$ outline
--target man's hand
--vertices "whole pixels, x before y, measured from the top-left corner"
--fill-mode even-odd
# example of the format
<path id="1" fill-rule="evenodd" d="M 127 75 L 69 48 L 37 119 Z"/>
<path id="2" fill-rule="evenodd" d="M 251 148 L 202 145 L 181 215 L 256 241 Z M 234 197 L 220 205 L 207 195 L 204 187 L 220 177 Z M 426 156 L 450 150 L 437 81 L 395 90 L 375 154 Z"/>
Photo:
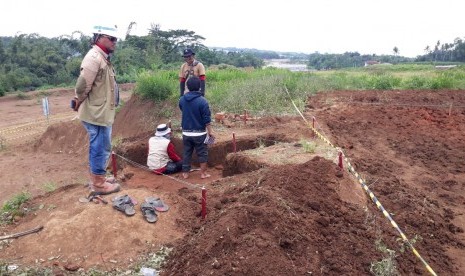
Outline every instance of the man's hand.
<path id="1" fill-rule="evenodd" d="M 77 112 L 79 108 L 79 106 L 80 106 L 82 102 L 80 101 L 76 98 L 73 99 L 74 103 L 74 107 L 73 110 Z"/>

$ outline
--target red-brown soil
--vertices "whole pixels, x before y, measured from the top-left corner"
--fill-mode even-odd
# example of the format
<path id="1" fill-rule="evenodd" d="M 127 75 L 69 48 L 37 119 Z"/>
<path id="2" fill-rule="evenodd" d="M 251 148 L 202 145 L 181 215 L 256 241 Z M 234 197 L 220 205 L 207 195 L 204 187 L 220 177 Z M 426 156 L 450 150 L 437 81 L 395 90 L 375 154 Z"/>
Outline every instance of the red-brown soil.
<path id="1" fill-rule="evenodd" d="M 195 170 L 185 182 L 177 174 L 172 177 L 157 176 L 145 170 L 143 166 L 133 167 L 127 159 L 145 166 L 147 141 L 157 123 L 171 119 L 176 136 L 174 142 L 180 154 L 179 112 L 168 104 L 150 104 L 132 96 L 117 115 L 113 136 L 118 142 L 116 146 L 118 173 L 123 189 L 118 195 L 129 194 L 140 203 L 146 196 L 160 196 L 170 207 L 169 212 L 159 213 L 159 220 L 154 224 L 146 223 L 138 208 L 135 217 L 126 217 L 108 205 L 78 202 L 79 197 L 85 196 L 87 140 L 82 126 L 77 121 L 65 121 L 51 124 L 41 136 L 7 147 L 1 151 L 0 202 L 4 202 L 25 189 L 36 196 L 22 207 L 29 212 L 23 217 L 17 217 L 14 224 L 1 227 L 2 236 L 44 225 L 42 232 L 0 242 L 0 263 L 19 265 L 19 269 L 26 267 L 50 267 L 55 273 L 74 274 L 68 270 L 97 268 L 116 274 L 137 268 L 139 260 L 165 246 L 173 249 L 161 275 L 370 275 L 370 266 L 389 256 L 380 250 L 379 242 L 395 252 L 394 259 L 400 275 L 428 275 L 425 266 L 402 241 L 399 234 L 362 188 L 355 177 L 345 169 L 342 174 L 337 165 L 337 150 L 318 138 L 313 138 L 311 128 L 299 117 L 269 117 L 243 122 L 214 123 L 217 141 L 210 149 L 210 179 L 201 179 Z M 320 94 L 309 98 L 304 115 L 309 122 L 315 116 L 315 128 L 334 145 L 340 148 L 374 195 L 409 239 L 423 259 L 440 275 L 465 275 L 464 220 L 465 159 L 465 94 L 461 91 L 344 91 Z M 201 218 L 201 187 L 207 190 L 207 217 Z M 0 100 L 0 113 L 14 109 L 15 101 Z M 314 153 L 307 152 L 302 144 L 310 140 L 317 146 Z M 60 92 L 61 104 L 68 106 L 70 92 Z M 60 188 L 50 193 L 45 193 L 44 186 L 51 183 Z M 171 109 L 173 115 L 169 118 L 160 118 L 161 111 Z M 17 125 L 26 123 L 27 111 Z M 236 141 L 237 152 L 233 153 L 233 135 Z"/>

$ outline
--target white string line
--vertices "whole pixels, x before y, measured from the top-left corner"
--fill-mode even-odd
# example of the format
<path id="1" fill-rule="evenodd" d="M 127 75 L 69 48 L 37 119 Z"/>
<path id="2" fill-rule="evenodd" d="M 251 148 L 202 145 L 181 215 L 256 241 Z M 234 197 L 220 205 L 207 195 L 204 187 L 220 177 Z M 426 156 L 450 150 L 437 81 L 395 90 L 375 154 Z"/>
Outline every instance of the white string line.
<path id="1" fill-rule="evenodd" d="M 192 188 L 203 189 L 201 188 L 204 188 L 197 184 L 193 184 L 189 182 L 182 180 L 179 179 L 169 175 L 161 173 L 162 174 L 156 173 L 156 175 L 162 175 L 167 177 L 178 182 L 186 185 Z M 140 164 L 136 162 L 122 156 L 116 153 L 113 153 L 117 156 L 121 158 L 125 161 L 133 165 L 134 166 L 147 171 L 152 172 L 148 167 Z"/>

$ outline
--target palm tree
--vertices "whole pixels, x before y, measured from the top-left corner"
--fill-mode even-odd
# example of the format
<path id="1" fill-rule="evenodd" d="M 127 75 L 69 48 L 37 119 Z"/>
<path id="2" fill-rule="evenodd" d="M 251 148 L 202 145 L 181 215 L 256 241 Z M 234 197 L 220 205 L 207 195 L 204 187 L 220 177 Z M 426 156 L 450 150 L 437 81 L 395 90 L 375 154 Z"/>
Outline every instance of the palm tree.
<path id="1" fill-rule="evenodd" d="M 395 58 L 396 63 L 398 60 L 397 55 L 398 57 L 399 51 L 399 50 L 397 46 L 396 45 L 393 49 L 393 51 Z"/>
<path id="2" fill-rule="evenodd" d="M 424 50 L 426 55 L 430 53 L 430 46 L 428 46 L 430 45 L 426 46 Z"/>

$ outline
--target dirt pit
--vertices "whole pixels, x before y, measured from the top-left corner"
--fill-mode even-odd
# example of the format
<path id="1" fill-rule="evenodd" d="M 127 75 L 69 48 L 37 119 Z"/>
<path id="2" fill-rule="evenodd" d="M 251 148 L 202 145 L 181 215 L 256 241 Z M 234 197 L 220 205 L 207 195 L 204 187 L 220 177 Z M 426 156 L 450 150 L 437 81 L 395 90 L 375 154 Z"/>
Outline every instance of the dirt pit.
<path id="1" fill-rule="evenodd" d="M 86 137 L 82 126 L 73 120 L 54 124 L 32 145 L 23 145 L 2 151 L 1 198 L 3 202 L 22 190 L 29 190 L 35 197 L 22 206 L 26 216 L 16 218 L 13 224 L 1 227 L 5 235 L 43 226 L 40 232 L 0 242 L 0 258 L 5 265 L 17 265 L 19 269 L 37 267 L 48 268 L 56 274 L 70 274 L 97 269 L 113 274 L 136 272 L 145 261 L 156 253 L 167 249 L 171 250 L 161 275 L 369 275 L 387 262 L 393 264 L 400 275 L 428 274 L 428 270 L 366 193 L 354 175 L 348 172 L 346 160 L 342 172 L 338 166 L 338 150 L 342 151 L 356 171 L 432 270 L 442 275 L 460 275 L 465 273 L 464 235 L 465 171 L 464 167 L 465 97 L 462 91 L 345 91 L 317 95 L 309 98 L 304 115 L 308 122 L 315 116 L 315 127 L 321 136 L 314 136 L 309 124 L 299 117 L 270 117 L 213 125 L 218 139 L 210 149 L 209 161 L 210 179 L 200 179 L 198 171 L 192 172 L 186 182 L 178 174 L 171 177 L 155 175 L 144 169 L 148 139 L 159 120 L 153 112 L 161 107 L 131 97 L 118 114 L 114 129 L 118 169 L 117 174 L 124 188 L 120 193 L 104 197 L 111 202 L 112 196 L 128 194 L 137 200 L 136 215 L 129 217 L 105 204 L 82 203 L 77 200 L 86 194 Z M 170 207 L 169 211 L 158 214 L 158 222 L 151 224 L 145 221 L 138 207 L 149 196 L 161 197 Z M 201 216 L 202 188 L 206 189 L 206 219 Z M 182 147 L 179 130 L 175 128 L 174 142 L 179 153 Z M 45 194 L 44 186 L 52 182 L 60 188 Z"/>

